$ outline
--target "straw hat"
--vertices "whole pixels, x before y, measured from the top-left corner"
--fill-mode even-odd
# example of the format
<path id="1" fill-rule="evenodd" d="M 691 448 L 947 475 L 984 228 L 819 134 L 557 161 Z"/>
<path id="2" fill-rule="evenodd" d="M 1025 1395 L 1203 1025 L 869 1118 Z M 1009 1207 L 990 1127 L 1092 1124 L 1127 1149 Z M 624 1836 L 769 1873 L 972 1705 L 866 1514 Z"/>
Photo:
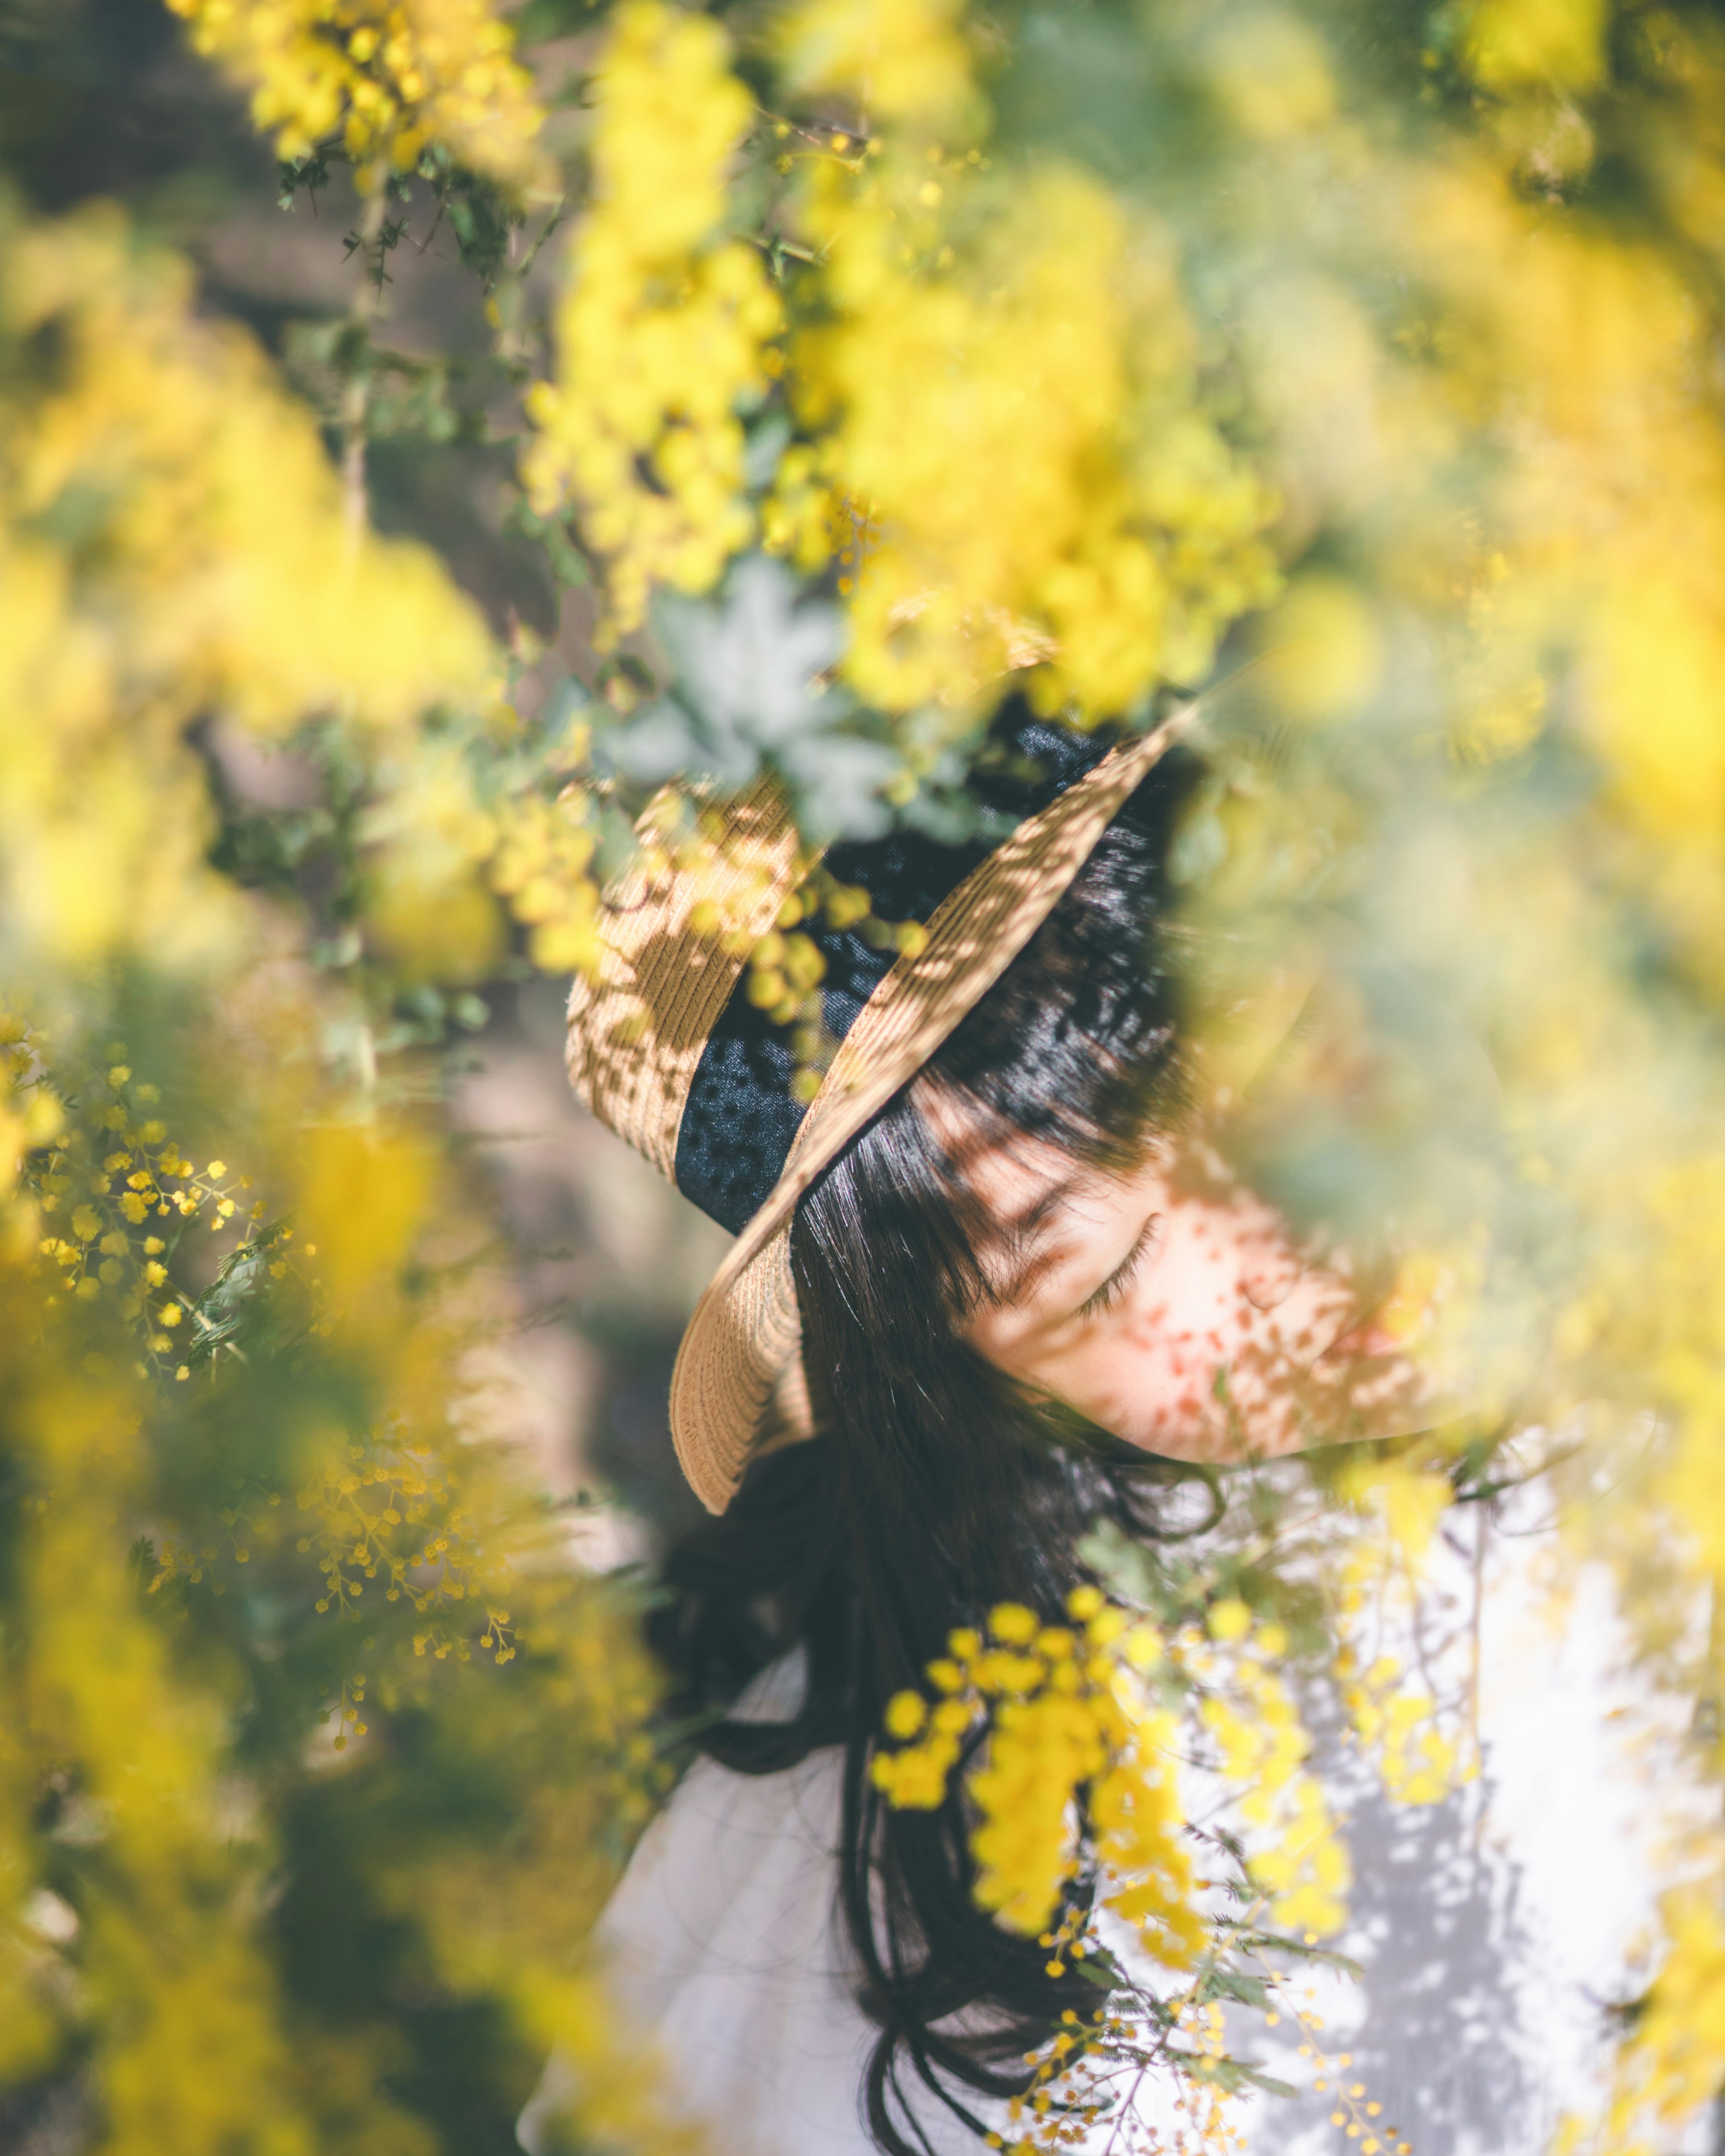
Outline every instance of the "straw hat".
<path id="1" fill-rule="evenodd" d="M 813 1101 L 804 1108 L 789 1090 L 792 1057 L 745 993 L 746 948 L 773 926 L 808 864 L 777 783 L 766 780 L 726 810 L 721 880 L 634 872 L 606 896 L 603 957 L 596 978 L 578 977 L 568 1006 L 567 1062 L 572 1085 L 590 1109 L 737 1236 L 696 1309 L 680 1345 L 670 1389 L 670 1428 L 691 1486 L 711 1512 L 723 1512 L 740 1482 L 775 1390 L 800 1391 L 800 1328 L 788 1251 L 791 1220 L 801 1196 L 939 1047 L 1016 957 L 1059 900 L 1120 808 L 1164 752 L 1187 713 L 1149 733 L 1077 757 L 1078 773 L 991 852 L 959 851 L 908 837 L 830 850 L 828 866 L 867 887 L 881 917 L 905 918 L 906 893 L 947 888 L 927 915 L 923 947 L 887 963 L 849 933 L 823 940 L 830 965 L 823 994 L 829 1029 L 843 1036 Z M 713 901 L 738 933 L 721 942 L 691 924 L 698 902 Z"/>

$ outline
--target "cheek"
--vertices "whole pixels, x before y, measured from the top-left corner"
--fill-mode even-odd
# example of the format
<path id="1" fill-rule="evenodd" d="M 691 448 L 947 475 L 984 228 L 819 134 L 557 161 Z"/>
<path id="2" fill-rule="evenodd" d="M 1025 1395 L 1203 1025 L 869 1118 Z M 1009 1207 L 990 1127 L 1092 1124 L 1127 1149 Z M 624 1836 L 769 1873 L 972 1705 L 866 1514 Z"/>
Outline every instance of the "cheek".
<path id="1" fill-rule="evenodd" d="M 1067 1370 L 1070 1395 L 1121 1434 L 1132 1435 L 1145 1429 L 1166 1432 L 1204 1420 L 1219 1368 L 1239 1358 L 1237 1341 L 1232 1345 L 1218 1310 L 1194 1308 L 1189 1297 L 1178 1312 L 1162 1299 L 1150 1299 L 1128 1319 L 1072 1355 Z"/>
<path id="2" fill-rule="evenodd" d="M 1267 1217 L 1195 1205 L 1174 1214 L 1163 1265 L 1149 1286 L 1131 1332 L 1137 1351 L 1147 1355 L 1161 1348 L 1184 1368 L 1206 1357 L 1210 1375 L 1222 1363 L 1255 1363 L 1261 1370 L 1275 1362 L 1310 1360 L 1329 1343 L 1348 1306 L 1342 1285 L 1304 1266 Z"/>
<path id="3" fill-rule="evenodd" d="M 1216 1381 L 1224 1369 L 1235 1405 L 1270 1400 L 1304 1375 L 1333 1334 L 1343 1313 L 1340 1291 L 1297 1272 L 1266 1310 L 1243 1282 L 1225 1239 L 1219 1245 L 1196 1238 L 1178 1276 L 1172 1265 L 1124 1322 L 1071 1358 L 1075 1390 L 1088 1393 L 1117 1420 L 1122 1413 L 1162 1433 L 1206 1420 L 1214 1411 Z"/>
<path id="4" fill-rule="evenodd" d="M 1131 1327 L 1136 1342 L 1146 1349 L 1158 1341 L 1187 1356 L 1200 1348 L 1219 1357 L 1234 1352 L 1264 1320 L 1242 1287 L 1235 1255 L 1224 1235 L 1199 1233 L 1186 1235 L 1170 1247 L 1143 1296 Z"/>

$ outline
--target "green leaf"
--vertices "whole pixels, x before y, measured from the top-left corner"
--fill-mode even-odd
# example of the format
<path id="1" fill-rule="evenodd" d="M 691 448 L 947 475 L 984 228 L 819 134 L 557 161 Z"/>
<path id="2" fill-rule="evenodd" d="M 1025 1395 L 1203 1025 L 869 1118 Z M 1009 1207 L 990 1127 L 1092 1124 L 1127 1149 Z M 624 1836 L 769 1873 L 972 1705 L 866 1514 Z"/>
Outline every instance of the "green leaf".
<path id="1" fill-rule="evenodd" d="M 1201 1999 L 1228 1999 L 1262 2010 L 1270 2003 L 1269 1988 L 1264 1980 L 1224 1969 L 1217 1969 L 1206 1976 L 1199 1985 L 1198 1995 Z"/>

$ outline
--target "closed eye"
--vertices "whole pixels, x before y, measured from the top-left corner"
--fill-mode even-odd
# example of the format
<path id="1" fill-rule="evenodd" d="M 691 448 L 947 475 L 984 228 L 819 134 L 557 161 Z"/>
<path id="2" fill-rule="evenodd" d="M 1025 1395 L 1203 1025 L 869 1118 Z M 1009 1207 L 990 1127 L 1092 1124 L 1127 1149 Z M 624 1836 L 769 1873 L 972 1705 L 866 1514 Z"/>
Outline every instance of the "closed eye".
<path id="1" fill-rule="evenodd" d="M 1106 1280 L 1081 1305 L 1076 1315 L 1085 1319 L 1101 1313 L 1118 1301 L 1137 1273 L 1155 1238 L 1162 1215 L 1154 1213 L 1147 1220 L 1130 1250 Z"/>

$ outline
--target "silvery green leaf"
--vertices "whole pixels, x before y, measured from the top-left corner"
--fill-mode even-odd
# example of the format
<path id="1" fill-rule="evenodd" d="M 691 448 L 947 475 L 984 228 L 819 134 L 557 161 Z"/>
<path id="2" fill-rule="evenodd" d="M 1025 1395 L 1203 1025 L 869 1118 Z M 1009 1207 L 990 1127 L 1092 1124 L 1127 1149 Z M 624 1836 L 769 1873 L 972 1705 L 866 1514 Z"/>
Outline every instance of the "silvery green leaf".
<path id="1" fill-rule="evenodd" d="M 896 751 L 883 743 L 834 732 L 793 740 L 780 749 L 776 760 L 797 793 L 798 825 L 804 836 L 819 844 L 842 837 L 858 839 L 881 836 L 891 826 L 893 814 L 879 792 L 898 772 L 901 761 Z"/>
<path id="2" fill-rule="evenodd" d="M 539 721 L 544 737 L 549 742 L 561 739 L 574 722 L 585 715 L 591 701 L 588 691 L 573 675 L 567 675 L 557 685 L 547 699 Z"/>
<path id="3" fill-rule="evenodd" d="M 632 817 L 616 803 L 608 803 L 601 812 L 598 824 L 596 872 L 602 887 L 614 884 L 637 858 L 638 844 Z"/>
<path id="4" fill-rule="evenodd" d="M 602 768 L 618 773 L 642 784 L 657 784 L 703 762 L 696 747 L 696 728 L 689 716 L 671 697 L 661 697 L 624 722 L 606 728 L 595 744 L 595 761 Z"/>
<path id="5" fill-rule="evenodd" d="M 797 605 L 797 583 L 783 565 L 755 554 L 736 566 L 719 603 L 663 598 L 655 609 L 655 629 L 674 667 L 683 700 L 701 724 L 712 749 L 728 763 L 740 740 L 773 749 L 808 729 L 829 726 L 845 711 L 843 699 L 825 700 L 812 685 L 814 676 L 833 663 L 842 645 L 842 626 L 837 610 L 822 603 Z"/>
<path id="6" fill-rule="evenodd" d="M 997 842 L 1006 836 L 1014 827 L 1011 820 L 986 808 L 959 788 L 933 789 L 924 788 L 901 810 L 898 821 L 906 828 L 920 832 L 943 844 L 958 846 L 980 838 Z"/>
<path id="7" fill-rule="evenodd" d="M 773 413 L 762 420 L 749 434 L 745 454 L 745 474 L 747 486 L 752 491 L 758 491 L 768 486 L 773 478 L 792 433 L 790 423 L 782 413 Z"/>

